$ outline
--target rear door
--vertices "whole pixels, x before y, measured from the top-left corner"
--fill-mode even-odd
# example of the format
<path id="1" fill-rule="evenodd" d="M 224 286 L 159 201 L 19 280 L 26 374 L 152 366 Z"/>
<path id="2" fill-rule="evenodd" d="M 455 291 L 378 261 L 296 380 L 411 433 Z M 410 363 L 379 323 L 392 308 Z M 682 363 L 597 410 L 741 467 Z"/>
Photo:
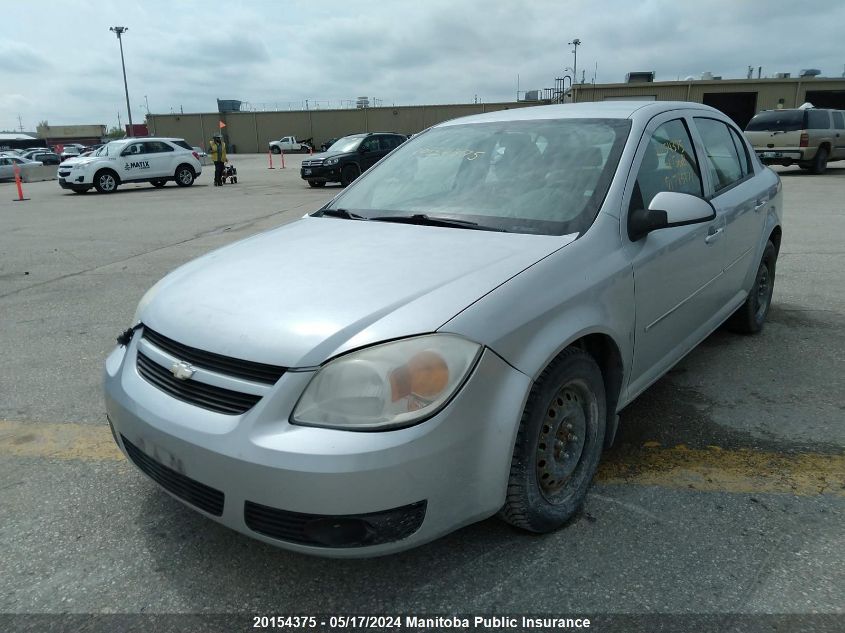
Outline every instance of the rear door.
<path id="1" fill-rule="evenodd" d="M 705 189 L 700 166 L 701 160 L 693 143 L 689 128 L 690 122 L 678 110 L 656 117 L 647 127 L 636 156 L 632 175 L 623 231 L 633 269 L 635 289 L 635 352 L 629 387 L 633 395 L 639 393 L 707 334 L 724 297 L 720 282 L 724 260 L 724 216 L 719 214 L 712 221 L 658 230 L 637 241 L 630 241 L 627 234 L 627 219 L 634 209 L 646 208 L 656 194 L 662 191 L 674 191 L 704 197 Z"/>
<path id="2" fill-rule="evenodd" d="M 728 303 L 742 293 L 745 280 L 762 233 L 768 206 L 768 193 L 758 185 L 747 147 L 733 127 L 720 120 L 707 117 L 694 117 L 694 127 L 705 155 L 702 161 L 708 176 L 706 188 L 710 201 L 725 221 L 725 277 L 720 284 L 725 292 L 720 299 L 724 303 Z"/>
<path id="3" fill-rule="evenodd" d="M 145 141 L 144 143 L 146 156 L 150 166 L 150 176 L 165 177 L 170 177 L 174 175 L 175 171 L 174 159 L 175 151 L 173 147 L 167 143 L 160 141 Z"/>
<path id="4" fill-rule="evenodd" d="M 828 157 L 831 156 L 833 145 L 833 132 L 830 111 L 821 109 L 809 109 L 807 112 L 807 132 L 809 139 L 808 145 L 811 150 L 808 159 L 814 158 L 819 148 L 823 145 L 829 146 Z"/>
<path id="5" fill-rule="evenodd" d="M 834 144 L 832 152 L 832 157 L 836 159 L 845 159 L 845 113 L 839 110 L 831 111 L 832 120 L 833 122 Z"/>

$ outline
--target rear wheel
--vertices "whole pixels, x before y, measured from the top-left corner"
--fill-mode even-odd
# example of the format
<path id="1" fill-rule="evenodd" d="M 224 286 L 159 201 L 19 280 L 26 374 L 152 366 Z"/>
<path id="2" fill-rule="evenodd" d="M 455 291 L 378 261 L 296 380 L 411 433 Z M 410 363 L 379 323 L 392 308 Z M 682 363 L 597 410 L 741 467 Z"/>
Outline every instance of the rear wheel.
<path id="1" fill-rule="evenodd" d="M 166 180 L 162 179 L 158 179 L 156 180 L 152 180 L 151 183 L 154 187 L 159 188 L 164 187 L 166 184 Z"/>
<path id="2" fill-rule="evenodd" d="M 606 405 L 604 385 L 600 368 L 589 354 L 579 348 L 568 348 L 544 371 L 532 387 L 519 429 L 512 459 L 506 501 L 499 515 L 512 525 L 533 532 L 548 532 L 561 526 L 574 515 L 583 503 L 600 459 L 606 426 Z"/>
<path id="3" fill-rule="evenodd" d="M 345 187 L 352 183 L 360 174 L 360 170 L 355 164 L 350 164 L 343 167 L 341 171 L 341 184 Z"/>
<path id="4" fill-rule="evenodd" d="M 758 333 L 762 330 L 770 307 L 774 284 L 777 252 L 772 242 L 768 241 L 766 245 L 755 279 L 754 284 L 745 301 L 740 308 L 729 318 L 728 327 L 736 332 L 750 334 Z"/>
<path id="5" fill-rule="evenodd" d="M 195 178 L 194 170 L 189 165 L 180 165 L 175 172 L 175 181 L 178 186 L 186 187 L 192 185 Z"/>
<path id="6" fill-rule="evenodd" d="M 95 175 L 94 180 L 94 185 L 99 193 L 113 193 L 116 189 L 118 185 L 118 177 L 113 171 L 107 170 L 102 170 Z"/>
<path id="7" fill-rule="evenodd" d="M 322 181 L 315 181 L 309 180 L 308 183 L 310 187 L 315 188 L 320 188 L 325 187 L 326 182 Z"/>
<path id="8" fill-rule="evenodd" d="M 821 174 L 825 172 L 827 165 L 829 154 L 826 147 L 822 145 L 818 150 L 816 155 L 812 163 L 811 170 L 813 174 Z"/>

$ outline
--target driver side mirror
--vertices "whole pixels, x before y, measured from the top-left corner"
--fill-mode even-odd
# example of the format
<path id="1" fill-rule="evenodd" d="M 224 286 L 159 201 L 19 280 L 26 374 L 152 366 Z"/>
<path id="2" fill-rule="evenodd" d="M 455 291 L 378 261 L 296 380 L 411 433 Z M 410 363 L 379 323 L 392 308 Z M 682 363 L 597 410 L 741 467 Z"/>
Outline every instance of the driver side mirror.
<path id="1" fill-rule="evenodd" d="M 628 224 L 628 234 L 632 242 L 643 238 L 650 232 L 662 229 L 682 226 L 710 221 L 716 217 L 715 209 L 710 202 L 694 195 L 676 192 L 665 191 L 656 194 L 649 205 L 649 209 L 637 209 L 629 213 Z"/>

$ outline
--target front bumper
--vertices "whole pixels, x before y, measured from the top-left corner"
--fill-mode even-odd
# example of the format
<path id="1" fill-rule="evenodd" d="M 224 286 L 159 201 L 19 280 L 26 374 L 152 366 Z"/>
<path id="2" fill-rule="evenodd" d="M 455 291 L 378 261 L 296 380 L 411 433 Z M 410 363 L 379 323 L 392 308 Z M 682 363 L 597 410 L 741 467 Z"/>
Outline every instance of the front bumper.
<path id="1" fill-rule="evenodd" d="M 83 174 L 73 172 L 69 170 L 64 170 L 60 168 L 57 173 L 58 177 L 58 182 L 61 188 L 70 189 L 78 188 L 85 185 L 85 178 Z"/>
<path id="2" fill-rule="evenodd" d="M 353 432 L 289 425 L 290 412 L 314 373 L 288 371 L 253 408 L 240 416 L 217 414 L 170 397 L 140 376 L 136 368 L 137 335 L 126 348 L 118 348 L 107 358 L 105 372 L 105 405 L 122 452 L 137 450 L 154 462 L 150 468 L 166 467 L 165 475 L 179 478 L 179 486 L 163 486 L 176 498 L 213 519 L 244 534 L 298 552 L 337 557 L 360 557 L 381 555 L 414 547 L 495 513 L 503 505 L 515 435 L 531 380 L 486 349 L 471 377 L 447 407 L 431 419 L 410 428 L 381 432 Z M 399 540 L 378 538 L 365 545 L 333 546 L 306 544 L 295 536 L 284 538 L 284 530 L 267 529 L 267 524 L 307 515 L 328 520 L 394 512 L 402 520 L 420 519 L 412 533 L 398 531 Z M 192 482 L 221 493 L 220 505 L 206 505 L 180 487 Z M 378 517 L 367 521 L 383 536 Z M 139 455 L 132 454 L 133 462 L 139 466 Z"/>
<path id="3" fill-rule="evenodd" d="M 809 158 L 807 154 L 809 150 L 792 148 L 754 148 L 759 159 L 765 164 L 790 164 L 803 161 Z"/>
<path id="4" fill-rule="evenodd" d="M 312 166 L 305 166 L 301 167 L 300 173 L 302 179 L 310 181 L 327 182 L 340 182 L 341 178 L 339 164 L 329 166 L 322 165 Z"/>

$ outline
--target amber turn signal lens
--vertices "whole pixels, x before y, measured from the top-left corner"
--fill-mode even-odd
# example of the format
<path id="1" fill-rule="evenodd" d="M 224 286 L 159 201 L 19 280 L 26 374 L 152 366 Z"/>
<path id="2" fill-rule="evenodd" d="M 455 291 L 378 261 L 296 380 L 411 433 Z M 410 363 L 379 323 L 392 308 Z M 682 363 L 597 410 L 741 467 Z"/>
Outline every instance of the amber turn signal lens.
<path id="1" fill-rule="evenodd" d="M 444 359 L 436 353 L 431 351 L 422 351 L 412 357 L 407 364 L 395 369 L 390 373 L 391 395 L 394 402 L 412 394 L 428 399 L 436 397 L 446 388 L 449 378 L 449 372 L 448 367 Z"/>

